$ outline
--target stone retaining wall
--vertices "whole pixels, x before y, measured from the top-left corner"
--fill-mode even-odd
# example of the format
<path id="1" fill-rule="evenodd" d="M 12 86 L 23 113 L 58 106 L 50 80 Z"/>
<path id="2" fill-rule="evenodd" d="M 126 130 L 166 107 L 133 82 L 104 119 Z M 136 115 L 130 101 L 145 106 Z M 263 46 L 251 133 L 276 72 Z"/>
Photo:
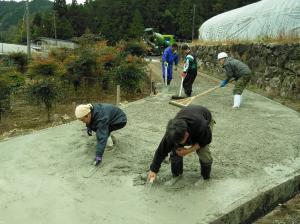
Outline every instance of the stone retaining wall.
<path id="1" fill-rule="evenodd" d="M 293 44 L 246 44 L 223 45 L 219 46 L 197 46 L 193 47 L 193 51 L 196 52 L 200 67 L 200 72 L 203 71 L 209 74 L 220 75 L 219 77 L 225 77 L 224 71 L 217 63 L 217 54 L 223 51 L 227 53 L 231 56 L 244 62 L 253 70 L 254 74 L 251 81 L 251 84 L 255 84 L 258 88 L 263 89 L 270 97 L 279 96 L 296 100 L 300 100 L 300 43 Z"/>

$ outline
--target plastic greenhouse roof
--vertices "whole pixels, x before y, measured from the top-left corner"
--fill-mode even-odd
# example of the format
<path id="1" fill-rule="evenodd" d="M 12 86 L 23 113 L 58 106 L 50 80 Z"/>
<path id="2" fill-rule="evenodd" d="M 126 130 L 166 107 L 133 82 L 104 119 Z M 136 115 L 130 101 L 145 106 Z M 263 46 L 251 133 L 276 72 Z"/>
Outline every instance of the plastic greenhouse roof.
<path id="1" fill-rule="evenodd" d="M 234 10 L 232 10 L 215 16 L 203 23 L 199 30 L 199 39 L 204 40 L 219 40 L 242 39 L 248 39 L 246 40 L 256 39 L 262 37 L 277 37 L 280 35 L 288 35 L 299 36 L 300 32 L 300 0 L 263 0 Z"/>

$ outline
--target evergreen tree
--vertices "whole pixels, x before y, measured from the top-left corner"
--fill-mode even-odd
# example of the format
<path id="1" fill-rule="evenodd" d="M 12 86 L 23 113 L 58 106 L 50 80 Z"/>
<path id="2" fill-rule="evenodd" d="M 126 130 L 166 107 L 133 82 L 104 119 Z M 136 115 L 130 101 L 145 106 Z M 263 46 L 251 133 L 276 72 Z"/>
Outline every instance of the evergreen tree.
<path id="1" fill-rule="evenodd" d="M 62 39 L 69 39 L 73 37 L 74 35 L 74 31 L 72 26 L 70 22 L 70 21 L 63 17 L 64 18 L 60 18 L 59 21 L 56 22 L 57 34 L 57 38 Z"/>
<path id="2" fill-rule="evenodd" d="M 143 34 L 144 29 L 143 20 L 143 19 L 139 10 L 137 8 L 134 13 L 134 15 L 131 24 L 130 23 L 129 33 L 128 37 L 131 39 L 136 39 L 140 38 Z"/>
<path id="3" fill-rule="evenodd" d="M 67 9 L 66 0 L 54 0 L 53 9 L 56 13 L 59 18 L 62 17 L 68 16 L 67 15 Z"/>
<path id="4" fill-rule="evenodd" d="M 162 29 L 163 33 L 170 34 L 175 34 L 177 29 L 177 25 L 176 20 L 174 16 L 171 12 L 170 10 L 166 9 L 163 15 L 162 14 L 161 25 L 161 31 Z"/>
<path id="5" fill-rule="evenodd" d="M 220 13 L 246 5 L 258 1 L 256 0 L 233 0 L 229 1 L 221 0 L 171 0 L 167 1 L 153 0 L 88 0 L 83 4 L 77 4 L 77 0 L 72 0 L 71 4 L 67 5 L 65 0 L 54 0 L 53 9 L 56 13 L 57 35 L 60 38 L 70 38 L 74 36 L 80 37 L 88 27 L 93 34 L 102 34 L 108 39 L 111 44 L 123 39 L 137 38 L 141 36 L 144 28 L 152 27 L 157 32 L 164 34 L 172 34 L 181 39 L 191 39 L 193 20 L 193 5 L 196 4 L 194 31 L 194 38 L 197 38 L 197 31 L 203 22 L 212 17 Z M 19 2 L 21 3 L 0 1 L 0 21 L 1 25 L 0 29 L 8 30 L 7 17 L 14 21 L 14 25 L 9 32 L 3 33 L 4 39 L 21 43 L 26 35 L 23 31 L 22 22 L 17 25 L 24 13 L 24 2 Z M 53 11 L 49 11 L 32 17 L 32 33 L 33 37 L 45 36 L 50 37 L 54 37 L 54 26 Z M 32 11 L 47 5 L 48 0 L 35 0 L 30 3 Z M 22 5 L 22 10 L 14 11 L 18 5 Z M 13 18 L 7 16 L 14 15 Z"/>
<path id="6" fill-rule="evenodd" d="M 180 4 L 179 11 L 178 9 L 177 15 L 178 29 L 177 33 L 179 37 L 179 38 L 186 39 L 191 39 L 192 27 L 193 6 L 192 2 L 189 0 L 182 0 Z"/>

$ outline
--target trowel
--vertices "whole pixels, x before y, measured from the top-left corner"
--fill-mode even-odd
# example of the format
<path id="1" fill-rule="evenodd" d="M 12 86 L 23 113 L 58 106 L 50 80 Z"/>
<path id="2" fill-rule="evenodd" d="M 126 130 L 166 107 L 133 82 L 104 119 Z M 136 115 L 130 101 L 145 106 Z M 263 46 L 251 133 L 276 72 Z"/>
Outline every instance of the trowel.
<path id="1" fill-rule="evenodd" d="M 146 182 L 146 191 L 150 191 L 152 187 L 154 182 L 154 178 L 152 178 Z"/>

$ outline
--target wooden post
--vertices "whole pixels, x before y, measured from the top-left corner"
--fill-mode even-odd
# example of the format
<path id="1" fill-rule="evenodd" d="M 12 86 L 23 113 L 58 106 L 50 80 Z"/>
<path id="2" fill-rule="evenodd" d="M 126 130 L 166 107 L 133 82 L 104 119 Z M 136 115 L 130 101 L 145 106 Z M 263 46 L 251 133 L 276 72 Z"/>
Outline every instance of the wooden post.
<path id="1" fill-rule="evenodd" d="M 152 80 L 152 70 L 150 66 L 149 65 L 150 69 L 149 67 L 150 82 L 150 97 L 153 93 L 153 89 Z M 152 62 L 152 58 L 149 59 L 150 65 Z"/>
<path id="2" fill-rule="evenodd" d="M 152 85 L 153 93 L 155 96 L 157 94 L 156 90 L 156 86 L 154 81 L 152 81 Z"/>
<path id="3" fill-rule="evenodd" d="M 72 102 L 72 104 L 73 114 L 74 114 L 76 107 L 76 102 Z"/>
<path id="4" fill-rule="evenodd" d="M 120 85 L 117 85 L 117 90 L 116 101 L 116 105 L 119 106 L 120 104 Z"/>
<path id="5" fill-rule="evenodd" d="M 153 89 L 152 86 L 153 88 L 152 83 L 152 71 L 151 67 L 149 71 L 150 79 L 150 97 L 153 93 Z"/>

